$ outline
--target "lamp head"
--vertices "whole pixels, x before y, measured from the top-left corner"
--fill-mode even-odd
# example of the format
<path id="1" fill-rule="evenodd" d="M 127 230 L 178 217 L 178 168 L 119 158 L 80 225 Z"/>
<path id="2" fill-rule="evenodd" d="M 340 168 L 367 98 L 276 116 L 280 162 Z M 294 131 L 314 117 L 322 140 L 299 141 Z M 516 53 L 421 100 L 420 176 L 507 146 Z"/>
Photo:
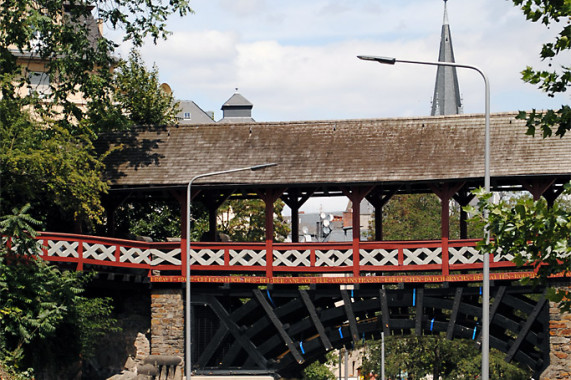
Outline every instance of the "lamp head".
<path id="1" fill-rule="evenodd" d="M 270 167 L 276 166 L 279 164 L 275 163 L 269 163 L 265 164 L 255 165 L 251 167 L 250 168 L 251 171 L 255 171 L 263 169 Z"/>
<path id="2" fill-rule="evenodd" d="M 367 56 L 361 55 L 356 57 L 362 60 L 375 61 L 379 63 L 384 64 L 394 65 L 396 63 L 397 59 L 392 57 L 372 56 Z"/>

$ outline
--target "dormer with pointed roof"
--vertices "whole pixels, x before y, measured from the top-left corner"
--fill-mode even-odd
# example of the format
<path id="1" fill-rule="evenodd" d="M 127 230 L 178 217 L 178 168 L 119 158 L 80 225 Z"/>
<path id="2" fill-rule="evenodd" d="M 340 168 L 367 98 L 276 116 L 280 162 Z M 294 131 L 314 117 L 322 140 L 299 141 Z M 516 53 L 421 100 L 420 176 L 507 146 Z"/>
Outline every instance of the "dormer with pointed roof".
<path id="1" fill-rule="evenodd" d="M 456 67 L 444 66 L 439 66 L 437 70 L 436 80 L 432 105 L 431 116 L 442 115 L 459 114 L 463 113 L 457 75 Z M 438 62 L 455 62 L 450 29 L 448 21 L 447 8 L 446 9 L 447 0 L 444 0 L 444 15 L 441 33 L 439 56 Z"/>
<path id="2" fill-rule="evenodd" d="M 218 122 L 223 123 L 239 123 L 256 122 L 252 117 L 252 112 L 253 104 L 251 103 L 245 98 L 240 94 L 236 92 L 225 102 L 221 108 L 223 112 L 223 118 Z"/>

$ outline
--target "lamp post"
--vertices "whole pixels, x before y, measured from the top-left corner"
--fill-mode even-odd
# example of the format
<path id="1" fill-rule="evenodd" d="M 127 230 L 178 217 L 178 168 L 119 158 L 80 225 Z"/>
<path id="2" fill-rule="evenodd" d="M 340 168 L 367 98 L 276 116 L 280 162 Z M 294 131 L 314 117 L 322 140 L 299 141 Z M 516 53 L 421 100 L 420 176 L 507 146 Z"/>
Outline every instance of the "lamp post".
<path id="1" fill-rule="evenodd" d="M 479 68 L 475 66 L 450 62 L 421 61 L 413 60 L 402 60 L 391 57 L 371 56 L 358 56 L 360 60 L 374 61 L 383 64 L 393 65 L 396 63 L 404 63 L 437 66 L 447 66 L 471 69 L 476 71 L 483 77 L 485 88 L 485 132 L 484 155 L 484 185 L 486 193 L 490 193 L 490 97 L 489 82 L 485 73 Z M 489 380 L 489 288 L 490 284 L 489 273 L 489 255 L 484 253 L 483 264 L 483 278 L 482 301 L 482 369 L 481 380 Z M 490 236 L 486 225 L 484 232 L 485 234 L 486 243 L 489 243 Z M 485 209 L 484 216 L 486 219 L 489 213 Z"/>
<path id="2" fill-rule="evenodd" d="M 269 163 L 233 169 L 205 173 L 194 176 L 188 183 L 187 190 L 186 215 L 188 219 L 186 222 L 186 276 L 185 280 L 186 290 L 186 301 L 185 320 L 186 324 L 185 331 L 185 375 L 187 380 L 191 380 L 191 306 L 191 284 L 190 280 L 191 268 L 190 239 L 191 207 L 191 188 L 194 181 L 201 178 L 232 173 L 247 170 L 255 171 L 278 165 L 276 163 Z"/>

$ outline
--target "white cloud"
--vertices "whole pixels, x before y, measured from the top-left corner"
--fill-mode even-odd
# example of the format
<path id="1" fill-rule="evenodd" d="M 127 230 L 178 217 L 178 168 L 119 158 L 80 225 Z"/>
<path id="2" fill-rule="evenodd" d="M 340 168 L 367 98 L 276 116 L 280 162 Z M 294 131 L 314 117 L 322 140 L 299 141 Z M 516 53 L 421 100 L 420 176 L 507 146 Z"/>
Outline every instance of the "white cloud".
<path id="1" fill-rule="evenodd" d="M 429 113 L 435 75 L 435 67 L 421 67 L 403 64 L 392 67 L 357 60 L 357 54 L 385 55 L 428 60 L 437 60 L 443 5 L 440 1 L 402 0 L 361 0 L 350 2 L 335 0 L 302 1 L 254 0 L 195 0 L 192 4 L 197 14 L 170 23 L 174 33 L 169 40 L 143 49 L 143 56 L 148 64 L 156 62 L 162 79 L 171 85 L 177 97 L 196 101 L 204 109 L 218 109 L 236 88 L 254 104 L 254 116 L 258 121 L 281 120 L 358 118 L 424 115 Z M 519 72 L 528 64 L 537 64 L 540 45 L 553 35 L 553 31 L 526 21 L 520 11 L 512 6 L 510 2 L 457 0 L 448 2 L 448 12 L 457 62 L 473 64 L 481 67 L 490 77 L 492 93 L 492 111 L 514 110 L 569 102 L 569 95 L 550 101 L 532 86 L 521 82 Z M 466 112 L 483 112 L 483 84 L 477 74 L 460 69 L 459 78 Z"/>

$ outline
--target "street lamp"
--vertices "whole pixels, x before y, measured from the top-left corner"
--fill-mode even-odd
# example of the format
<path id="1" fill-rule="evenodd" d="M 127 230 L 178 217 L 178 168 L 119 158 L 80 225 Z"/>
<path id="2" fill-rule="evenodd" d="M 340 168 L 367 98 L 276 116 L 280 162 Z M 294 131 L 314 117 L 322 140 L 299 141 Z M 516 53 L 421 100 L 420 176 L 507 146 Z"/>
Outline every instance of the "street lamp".
<path id="1" fill-rule="evenodd" d="M 210 172 L 194 176 L 188 183 L 187 188 L 186 214 L 187 218 L 186 225 L 186 276 L 185 280 L 186 288 L 186 302 L 185 319 L 186 323 L 185 332 L 185 374 L 187 380 L 191 380 L 191 311 L 190 313 L 191 305 L 191 284 L 190 280 L 191 268 L 190 239 L 190 225 L 192 217 L 191 210 L 191 188 L 194 181 L 201 178 L 232 173 L 247 170 L 255 171 L 278 165 L 275 163 L 263 164 L 220 171 Z"/>
<path id="2" fill-rule="evenodd" d="M 485 88 L 485 133 L 484 156 L 484 185 L 486 193 L 490 193 L 490 97 L 489 82 L 485 73 L 479 68 L 475 66 L 450 62 L 420 61 L 412 60 L 402 60 L 391 57 L 371 56 L 358 56 L 360 60 L 374 61 L 383 64 L 393 65 L 396 63 L 405 63 L 436 66 L 447 66 L 465 68 L 477 71 L 483 77 Z M 483 264 L 482 315 L 482 380 L 489 380 L 489 288 L 490 284 L 489 273 L 489 255 L 484 253 Z M 489 242 L 490 236 L 486 225 L 484 232 L 487 245 Z M 488 214 L 488 210 L 484 210 L 484 217 L 487 218 Z"/>

